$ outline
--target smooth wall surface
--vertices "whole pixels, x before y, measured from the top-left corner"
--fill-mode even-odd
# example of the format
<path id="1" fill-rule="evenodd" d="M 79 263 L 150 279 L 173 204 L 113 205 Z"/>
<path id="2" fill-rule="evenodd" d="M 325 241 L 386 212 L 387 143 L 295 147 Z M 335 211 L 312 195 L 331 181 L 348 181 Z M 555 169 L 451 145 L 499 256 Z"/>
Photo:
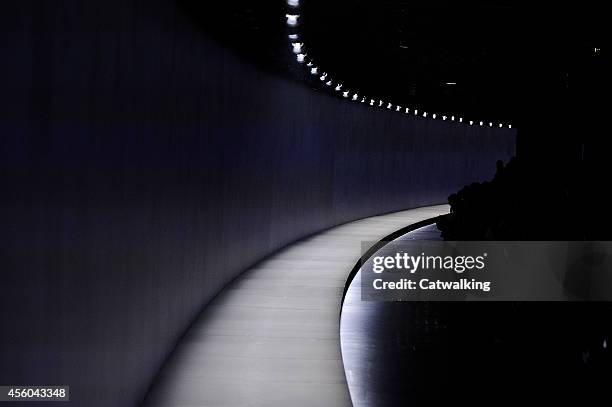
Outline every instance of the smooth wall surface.
<path id="1" fill-rule="evenodd" d="M 505 159 L 514 153 L 515 132 L 507 129 L 476 128 L 407 117 L 324 96 L 303 85 L 268 76 L 206 39 L 176 8 L 171 0 L 12 1 L 4 7 L 0 28 L 0 238 L 0 384 L 70 384 L 73 404 L 81 406 L 134 406 L 143 398 L 157 371 L 191 321 L 225 284 L 257 261 L 294 240 L 343 222 L 390 211 L 445 202 L 447 196 L 467 183 L 492 177 L 496 159 Z"/>

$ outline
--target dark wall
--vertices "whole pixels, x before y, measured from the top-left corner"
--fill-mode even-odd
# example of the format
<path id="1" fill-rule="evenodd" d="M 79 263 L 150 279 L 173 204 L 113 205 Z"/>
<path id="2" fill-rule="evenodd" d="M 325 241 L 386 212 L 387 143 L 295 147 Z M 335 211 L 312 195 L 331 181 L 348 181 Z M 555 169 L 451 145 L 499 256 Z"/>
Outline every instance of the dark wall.
<path id="1" fill-rule="evenodd" d="M 407 117 L 320 95 L 304 86 L 263 74 L 202 36 L 169 0 L 137 1 L 13 1 L 3 6 L 0 75 L 0 310 L 2 318 L 0 341 L 0 384 L 70 384 L 74 406 L 133 406 L 143 398 L 148 386 L 178 338 L 205 304 L 231 279 L 263 257 L 294 240 L 337 224 L 384 212 L 444 202 L 448 194 L 471 181 L 491 177 L 495 160 L 513 154 L 515 135 L 511 130 L 476 128 Z"/>

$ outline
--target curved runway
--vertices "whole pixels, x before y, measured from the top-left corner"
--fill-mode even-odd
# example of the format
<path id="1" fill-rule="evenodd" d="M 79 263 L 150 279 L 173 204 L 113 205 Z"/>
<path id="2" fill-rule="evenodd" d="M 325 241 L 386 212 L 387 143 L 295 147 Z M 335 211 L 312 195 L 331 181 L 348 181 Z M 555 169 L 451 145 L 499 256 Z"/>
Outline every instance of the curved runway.
<path id="1" fill-rule="evenodd" d="M 280 407 L 317 406 L 335 407 L 352 406 L 342 362 L 339 337 L 339 311 L 342 294 L 348 274 L 361 255 L 361 241 L 376 241 L 402 227 L 449 212 L 447 205 L 438 205 L 373 217 L 341 225 L 289 246 L 246 272 L 223 290 L 205 310 L 183 339 L 157 378 L 144 405 L 151 407 L 224 406 Z"/>

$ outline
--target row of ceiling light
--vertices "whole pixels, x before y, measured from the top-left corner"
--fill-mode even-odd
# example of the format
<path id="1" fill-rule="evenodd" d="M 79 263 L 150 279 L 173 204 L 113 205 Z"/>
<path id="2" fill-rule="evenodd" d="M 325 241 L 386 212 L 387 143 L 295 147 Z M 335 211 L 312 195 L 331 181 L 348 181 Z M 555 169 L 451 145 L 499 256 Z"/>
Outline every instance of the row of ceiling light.
<path id="1" fill-rule="evenodd" d="M 297 63 L 306 67 L 311 75 L 318 76 L 319 80 L 346 99 L 393 111 L 436 120 L 449 121 L 470 125 L 486 126 L 503 128 L 504 127 L 512 128 L 511 124 L 496 123 L 483 121 L 467 120 L 457 115 L 449 114 L 439 114 L 417 109 L 411 109 L 380 100 L 376 100 L 366 96 L 358 94 L 359 92 L 344 89 L 341 82 L 332 80 L 328 73 L 320 69 L 315 63 L 304 51 L 304 43 L 300 41 L 300 36 L 297 30 L 289 34 L 290 44 L 296 59 Z M 299 26 L 300 18 L 299 10 L 300 6 L 300 0 L 286 0 L 289 11 L 286 15 L 286 19 L 287 26 L 293 29 Z"/>

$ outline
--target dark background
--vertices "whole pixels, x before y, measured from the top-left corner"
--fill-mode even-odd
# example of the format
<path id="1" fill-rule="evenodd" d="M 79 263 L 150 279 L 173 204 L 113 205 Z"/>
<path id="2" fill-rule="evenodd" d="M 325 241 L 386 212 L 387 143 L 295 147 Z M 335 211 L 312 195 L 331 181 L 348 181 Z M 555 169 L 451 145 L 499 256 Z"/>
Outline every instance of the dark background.
<path id="1" fill-rule="evenodd" d="M 491 177 L 496 159 L 507 159 L 515 150 L 515 130 L 476 128 L 413 118 L 347 103 L 241 59 L 234 51 L 213 42 L 171 0 L 137 1 L 5 1 L 0 20 L 0 269 L 0 383 L 5 385 L 70 384 L 72 404 L 82 406 L 131 406 L 138 403 L 177 340 L 206 303 L 231 279 L 265 256 L 292 241 L 340 223 L 380 213 L 444 202 L 449 194 L 469 182 Z"/>

